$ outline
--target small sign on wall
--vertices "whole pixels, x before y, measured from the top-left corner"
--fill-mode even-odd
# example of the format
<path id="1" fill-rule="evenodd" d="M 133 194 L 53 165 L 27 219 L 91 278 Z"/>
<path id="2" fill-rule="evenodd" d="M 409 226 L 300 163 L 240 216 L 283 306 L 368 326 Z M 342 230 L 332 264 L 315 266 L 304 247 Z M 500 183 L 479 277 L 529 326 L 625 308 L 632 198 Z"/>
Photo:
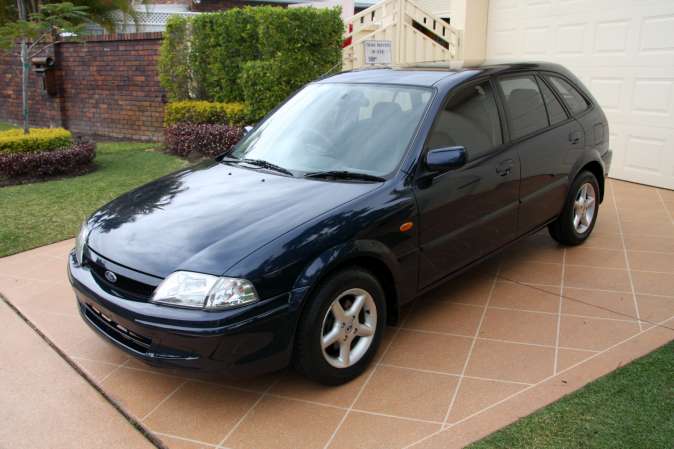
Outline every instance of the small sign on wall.
<path id="1" fill-rule="evenodd" d="M 365 51 L 365 64 L 391 64 L 392 60 L 392 41 L 388 40 L 367 40 L 363 42 Z"/>

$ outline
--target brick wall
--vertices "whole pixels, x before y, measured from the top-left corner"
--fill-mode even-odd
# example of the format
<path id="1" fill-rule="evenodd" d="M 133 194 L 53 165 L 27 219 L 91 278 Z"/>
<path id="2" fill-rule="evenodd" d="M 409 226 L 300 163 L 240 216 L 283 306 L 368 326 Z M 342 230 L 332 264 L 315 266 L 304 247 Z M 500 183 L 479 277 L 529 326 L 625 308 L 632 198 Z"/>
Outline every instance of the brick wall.
<path id="1" fill-rule="evenodd" d="M 51 97 L 41 89 L 41 78 L 31 72 L 29 87 L 30 118 L 32 126 L 63 126 L 78 134 L 125 139 L 156 140 L 161 139 L 164 102 L 164 94 L 158 80 L 157 63 L 162 37 L 161 33 L 136 33 L 136 34 L 89 36 L 85 42 L 67 42 L 57 45 L 52 52 L 56 60 L 55 76 L 58 89 L 57 95 Z M 21 83 L 18 59 L 6 53 L 0 55 L 0 119 L 17 123 L 21 122 Z"/>

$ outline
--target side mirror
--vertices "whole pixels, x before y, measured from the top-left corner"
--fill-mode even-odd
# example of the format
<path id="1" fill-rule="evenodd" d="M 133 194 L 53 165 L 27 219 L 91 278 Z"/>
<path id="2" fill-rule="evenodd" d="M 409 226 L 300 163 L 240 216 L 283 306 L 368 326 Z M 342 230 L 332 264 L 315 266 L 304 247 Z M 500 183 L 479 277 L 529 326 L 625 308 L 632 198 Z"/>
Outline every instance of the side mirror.
<path id="1" fill-rule="evenodd" d="M 451 146 L 453 147 L 448 147 L 429 150 L 426 155 L 425 162 L 426 166 L 430 171 L 437 172 L 441 172 L 461 167 L 466 163 L 466 152 L 464 146 Z"/>
<path id="2" fill-rule="evenodd" d="M 248 125 L 243 128 L 244 133 L 243 131 L 244 136 L 245 135 L 249 133 L 253 128 L 253 126 L 249 125 Z"/>

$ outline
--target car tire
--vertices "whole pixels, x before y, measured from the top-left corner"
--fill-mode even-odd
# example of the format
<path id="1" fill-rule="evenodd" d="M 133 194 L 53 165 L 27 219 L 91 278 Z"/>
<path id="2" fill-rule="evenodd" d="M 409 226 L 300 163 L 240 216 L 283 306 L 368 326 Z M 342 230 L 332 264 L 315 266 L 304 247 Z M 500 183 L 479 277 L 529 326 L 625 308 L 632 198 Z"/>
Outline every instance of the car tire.
<path id="1" fill-rule="evenodd" d="M 296 336 L 294 363 L 295 369 L 310 379 L 326 385 L 337 385 L 345 383 L 359 376 L 367 367 L 373 358 L 380 344 L 386 321 L 386 304 L 384 291 L 375 276 L 363 269 L 353 268 L 335 273 L 321 283 L 310 298 L 300 322 Z"/>
<path id="2" fill-rule="evenodd" d="M 599 213 L 600 191 L 599 184 L 594 174 L 584 170 L 576 178 L 572 184 L 561 214 L 556 220 L 548 226 L 549 232 L 553 239 L 563 245 L 574 246 L 581 244 L 588 238 L 594 228 Z"/>

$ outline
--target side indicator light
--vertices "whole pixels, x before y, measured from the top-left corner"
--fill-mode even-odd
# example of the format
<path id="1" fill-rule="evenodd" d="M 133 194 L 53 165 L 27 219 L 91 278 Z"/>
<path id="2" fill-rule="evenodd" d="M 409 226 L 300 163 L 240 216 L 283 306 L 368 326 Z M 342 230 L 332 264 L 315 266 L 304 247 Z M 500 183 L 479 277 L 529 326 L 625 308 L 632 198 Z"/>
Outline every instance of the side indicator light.
<path id="1" fill-rule="evenodd" d="M 405 222 L 399 228 L 401 232 L 406 232 L 412 229 L 414 225 L 413 222 Z"/>

